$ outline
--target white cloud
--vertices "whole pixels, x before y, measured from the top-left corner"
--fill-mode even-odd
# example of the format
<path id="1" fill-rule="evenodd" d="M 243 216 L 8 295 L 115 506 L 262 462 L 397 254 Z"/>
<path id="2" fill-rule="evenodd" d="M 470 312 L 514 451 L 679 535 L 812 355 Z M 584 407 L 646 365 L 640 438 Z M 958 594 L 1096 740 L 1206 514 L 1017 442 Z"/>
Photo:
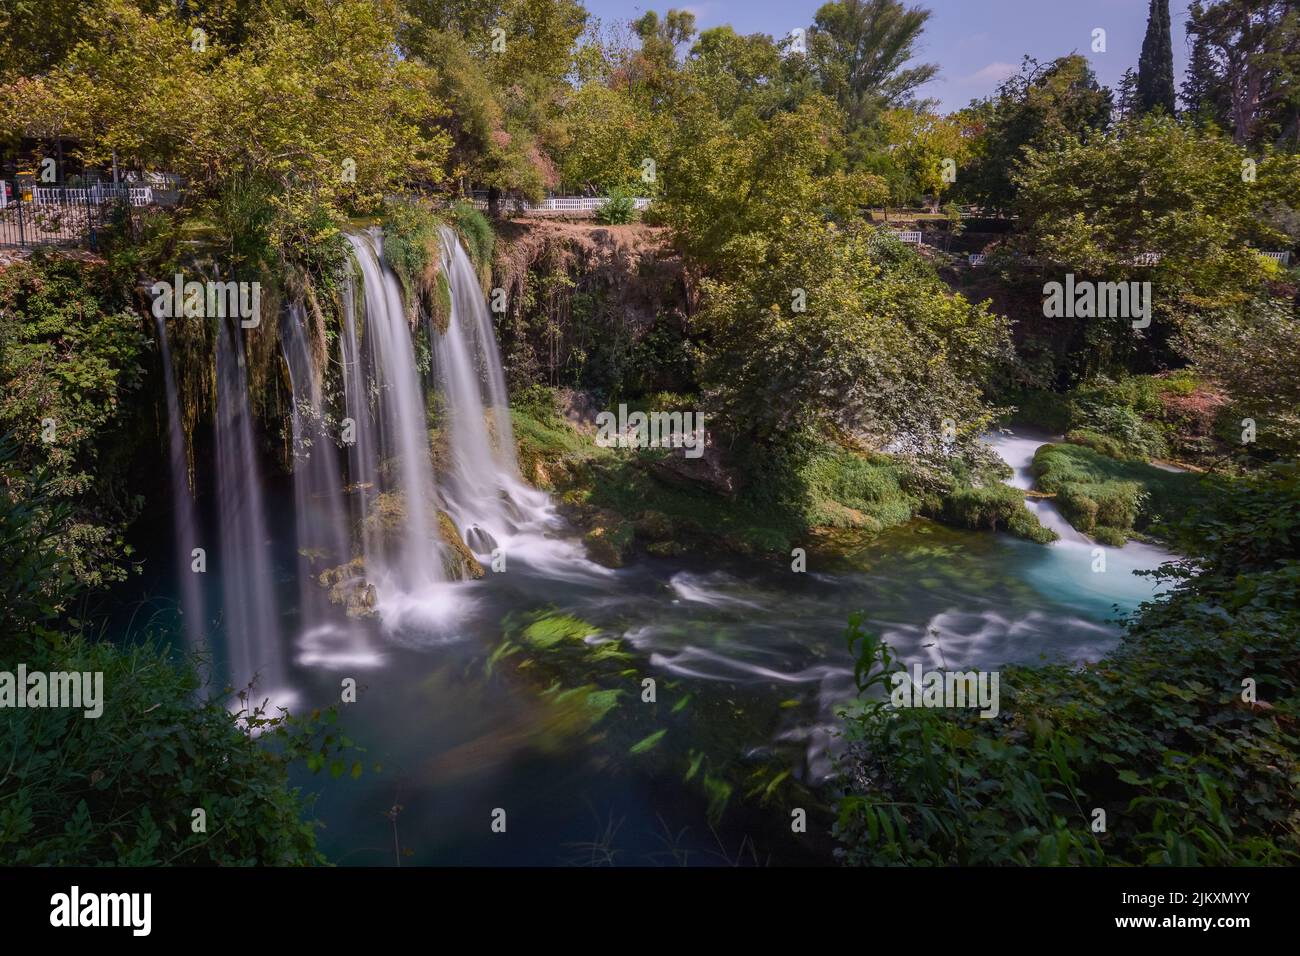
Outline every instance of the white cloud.
<path id="1" fill-rule="evenodd" d="M 970 76 L 966 78 L 966 82 L 984 84 L 999 83 L 1019 71 L 1019 67 L 1013 64 L 1001 62 L 992 62 Z"/>

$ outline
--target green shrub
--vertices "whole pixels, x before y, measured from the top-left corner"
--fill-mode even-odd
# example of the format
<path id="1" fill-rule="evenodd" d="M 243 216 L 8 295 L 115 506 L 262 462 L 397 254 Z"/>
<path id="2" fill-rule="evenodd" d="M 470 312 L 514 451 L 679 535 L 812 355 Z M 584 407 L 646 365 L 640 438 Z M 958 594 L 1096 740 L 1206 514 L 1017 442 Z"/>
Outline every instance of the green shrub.
<path id="1" fill-rule="evenodd" d="M 176 667 L 161 652 L 148 648 L 129 649 L 72 638 L 18 652 L 30 671 L 101 672 L 104 680 L 103 714 L 87 720 L 80 710 L 45 708 L 5 709 L 1 718 L 10 770 L 0 782 L 0 857 L 12 865 L 305 865 L 325 862 L 315 847 L 315 825 L 303 817 L 309 803 L 288 784 L 288 766 L 293 760 L 317 754 L 318 723 L 245 710 L 243 722 L 218 701 L 195 701 L 199 683 L 192 671 Z M 206 814 L 207 832 L 194 833 L 191 814 L 200 807 Z"/>
<path id="2" fill-rule="evenodd" d="M 1072 444 L 1082 445 L 1109 457 L 1123 459 L 1130 457 L 1124 445 L 1119 441 L 1109 436 L 1087 429 L 1076 429 L 1068 432 L 1065 436 L 1065 441 Z"/>
<path id="3" fill-rule="evenodd" d="M 146 430 L 129 425 L 126 413 L 145 380 L 144 359 L 150 344 L 142 332 L 141 321 L 107 269 L 55 253 L 38 252 L 29 261 L 15 263 L 0 271 L 0 430 L 12 436 L 8 491 L 19 498 L 32 492 L 24 486 L 32 473 L 47 471 L 49 499 L 67 504 L 58 532 L 60 550 L 74 576 L 88 585 L 124 580 L 129 572 L 131 551 L 121 533 L 143 505 L 127 454 L 118 454 L 148 440 Z"/>
<path id="4" fill-rule="evenodd" d="M 1124 481 L 1111 481 L 1094 483 L 1064 483 L 1057 492 L 1057 503 L 1065 518 L 1078 530 L 1090 533 L 1099 525 L 1108 526 L 1114 530 L 1132 531 L 1145 495 L 1140 483 Z"/>
<path id="5" fill-rule="evenodd" d="M 870 457 L 808 435 L 795 443 L 799 450 L 782 455 L 772 455 L 764 480 L 753 491 L 756 501 L 770 498 L 804 528 L 858 528 L 875 531 L 908 521 L 913 516 L 915 501 L 901 486 L 902 470 L 886 456 Z"/>
<path id="6" fill-rule="evenodd" d="M 617 187 L 609 190 L 607 201 L 596 210 L 596 220 L 607 225 L 624 224 L 634 221 L 636 212 L 633 192 L 621 187 Z"/>
<path id="7" fill-rule="evenodd" d="M 490 267 L 495 243 L 495 233 L 489 219 L 478 209 L 468 202 L 457 202 L 451 208 L 451 217 L 457 231 L 465 243 L 469 256 L 477 268 Z"/>
<path id="8" fill-rule="evenodd" d="M 943 498 L 940 518 L 948 524 L 971 529 L 1006 530 L 1018 536 L 1044 544 L 1057 540 L 1056 532 L 1044 527 L 1025 505 L 1023 491 L 1004 484 L 991 484 L 983 486 L 959 485 Z"/>
<path id="9" fill-rule="evenodd" d="M 426 272 L 434 262 L 439 240 L 437 231 L 438 221 L 429 209 L 417 203 L 398 200 L 390 200 L 385 203 L 383 211 L 383 254 L 386 262 L 400 281 L 408 307 L 413 309 Z"/>
<path id="10" fill-rule="evenodd" d="M 1042 445 L 1036 453 L 1032 466 L 1038 489 L 1056 495 L 1057 506 L 1073 527 L 1090 534 L 1098 526 L 1106 526 L 1114 530 L 1159 531 L 1160 522 L 1175 517 L 1190 504 L 1203 499 L 1206 493 L 1201 479 L 1197 474 L 1168 472 L 1138 461 L 1117 460 L 1081 444 Z"/>
<path id="11" fill-rule="evenodd" d="M 1148 376 L 1131 376 L 1115 381 L 1103 378 L 1077 387 L 1069 396 L 1071 428 L 1107 438 L 1121 452 L 1114 457 L 1147 459 L 1167 456 L 1171 427 L 1163 421 L 1164 407 L 1160 396 L 1167 386 L 1163 380 Z"/>

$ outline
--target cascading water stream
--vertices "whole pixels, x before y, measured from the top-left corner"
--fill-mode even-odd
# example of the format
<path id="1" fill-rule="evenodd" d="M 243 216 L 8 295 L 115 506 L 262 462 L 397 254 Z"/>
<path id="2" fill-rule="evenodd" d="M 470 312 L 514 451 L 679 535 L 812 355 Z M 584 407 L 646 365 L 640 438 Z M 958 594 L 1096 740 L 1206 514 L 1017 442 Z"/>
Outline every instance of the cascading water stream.
<path id="1" fill-rule="evenodd" d="M 216 477 L 220 549 L 216 558 L 220 569 L 230 684 L 238 693 L 253 683 L 248 703 L 254 707 L 267 698 L 271 709 L 292 704 L 292 696 L 286 686 L 272 571 L 271 548 L 265 517 L 261 478 L 248 407 L 247 379 L 242 346 L 235 322 L 220 320 L 217 332 L 217 404 L 216 427 L 217 471 Z"/>
<path id="2" fill-rule="evenodd" d="M 377 392 L 379 474 L 385 490 L 374 502 L 375 516 L 387 535 L 397 539 L 396 547 L 385 547 L 377 541 L 366 555 L 367 578 L 376 587 L 381 616 L 386 627 L 394 631 L 409 623 L 443 628 L 459 616 L 464 606 L 448 585 L 437 524 L 437 504 L 423 391 L 400 287 L 394 274 L 382 263 L 380 238 L 377 231 L 346 235 L 362 274 L 365 305 L 365 337 L 372 379 Z"/>
<path id="3" fill-rule="evenodd" d="M 351 549 L 340 475 L 340 456 L 325 426 L 321 391 L 323 372 L 315 367 L 308 344 L 303 307 L 296 302 L 282 323 L 281 341 L 294 395 L 291 417 L 294 452 L 295 535 L 299 566 L 299 611 L 302 627 L 299 637 L 299 661 L 305 665 L 352 666 L 373 666 L 377 661 L 356 624 L 331 604 L 319 579 L 323 570 L 350 564 Z M 344 586 L 361 578 L 360 573 L 349 573 Z"/>
<path id="4" fill-rule="evenodd" d="M 179 578 L 184 633 L 191 648 L 198 648 L 204 636 L 203 604 L 198 575 L 192 569 L 193 549 L 200 546 L 197 517 L 190 489 L 185 440 L 165 320 L 158 316 L 156 323 L 163 372 L 169 427 L 169 461 L 174 513 L 173 524 L 177 573 Z"/>
<path id="5" fill-rule="evenodd" d="M 549 574 L 568 577 L 609 573 L 588 561 L 579 546 L 552 536 L 559 522 L 549 496 L 526 484 L 519 476 L 504 373 L 491 320 L 474 268 L 452 229 L 440 228 L 442 266 L 450 288 L 451 312 L 445 333 L 431 329 L 437 374 L 436 382 L 443 399 L 444 427 L 448 429 L 449 474 L 443 490 L 448 510 L 468 545 L 482 558 L 489 559 L 495 549 Z"/>
<path id="6" fill-rule="evenodd" d="M 365 521 L 379 488 L 378 462 L 374 422 L 368 385 L 371 379 L 367 354 L 362 349 L 358 331 L 356 299 L 357 287 L 355 272 L 349 260 L 343 299 L 343 328 L 339 340 L 340 360 L 342 368 L 341 383 L 343 389 L 349 485 L 347 491 L 350 503 L 351 526 L 358 531 L 363 554 L 377 554 L 376 542 Z"/>
<path id="7" fill-rule="evenodd" d="M 1095 602 L 1097 595 L 1105 595 L 1108 599 L 1134 604 L 1153 598 L 1160 590 L 1152 580 L 1134 572 L 1153 570 L 1176 557 L 1171 553 L 1143 542 L 1129 541 L 1121 548 L 1103 547 L 1071 526 L 1050 499 L 1026 499 L 1026 506 L 1042 524 L 1059 534 L 1059 540 L 1047 546 L 1047 557 L 1033 565 L 1028 576 L 1040 586 L 1084 602 Z M 1005 432 L 986 436 L 985 440 L 1013 470 L 1012 487 L 1028 490 L 1033 487 L 1032 462 L 1037 449 L 1049 442 L 1049 438 Z"/>

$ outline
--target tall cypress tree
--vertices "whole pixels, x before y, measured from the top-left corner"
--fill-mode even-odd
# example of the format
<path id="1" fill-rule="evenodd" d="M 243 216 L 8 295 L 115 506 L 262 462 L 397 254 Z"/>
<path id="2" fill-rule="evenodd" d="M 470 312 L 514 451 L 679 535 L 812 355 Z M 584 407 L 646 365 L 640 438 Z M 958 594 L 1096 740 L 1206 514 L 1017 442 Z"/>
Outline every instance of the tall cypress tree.
<path id="1" fill-rule="evenodd" d="M 1162 107 L 1171 117 L 1175 112 L 1175 93 L 1169 0 L 1150 0 L 1149 18 L 1138 67 L 1137 94 L 1138 106 L 1143 113 Z"/>

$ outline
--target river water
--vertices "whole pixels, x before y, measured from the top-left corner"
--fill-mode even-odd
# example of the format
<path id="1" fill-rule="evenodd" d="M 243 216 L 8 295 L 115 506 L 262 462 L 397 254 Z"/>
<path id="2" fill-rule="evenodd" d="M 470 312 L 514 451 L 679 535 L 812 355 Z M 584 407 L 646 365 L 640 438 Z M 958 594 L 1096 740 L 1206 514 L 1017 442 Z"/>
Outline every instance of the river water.
<path id="1" fill-rule="evenodd" d="M 832 860 L 825 808 L 810 807 L 809 833 L 792 835 L 788 800 L 745 799 L 743 781 L 752 766 L 759 790 L 781 766 L 795 779 L 816 785 L 831 771 L 836 707 L 853 697 L 852 661 L 842 639 L 848 615 L 860 610 L 906 664 L 988 670 L 1003 664 L 1097 659 L 1120 635 L 1115 620 L 1154 594 L 1150 581 L 1131 572 L 1157 565 L 1169 556 L 1145 545 L 1106 549 L 1106 571 L 1094 572 L 1094 543 L 1068 528 L 1046 500 L 1030 505 L 1063 539 L 1047 547 L 1000 534 L 960 531 L 922 520 L 810 557 L 806 573 L 794 573 L 784 561 L 644 559 L 613 572 L 580 562 L 563 575 L 518 561 L 480 581 L 460 585 L 458 623 L 450 630 L 363 631 L 346 653 L 321 654 L 286 627 L 284 654 L 292 660 L 289 677 L 299 700 L 316 706 L 337 702 L 342 678 L 355 677 L 361 690 L 357 703 L 341 705 L 341 724 L 365 751 L 360 779 L 303 775 L 296 783 L 320 792 L 321 845 L 339 864 L 653 864 L 820 863 Z M 547 668 L 548 652 L 534 653 L 519 636 L 524 624 L 541 620 L 579 627 L 566 641 L 582 650 Z M 619 696 L 604 718 L 590 725 L 558 702 L 572 688 L 612 686 Z M 1026 484 L 1028 463 L 1044 436 L 1005 436 L 989 439 Z M 720 814 L 709 812 L 712 791 L 686 775 L 697 758 L 734 786 Z M 615 669 L 592 666 L 583 653 L 611 643 L 628 654 Z M 490 661 L 507 636 L 525 652 Z M 656 728 L 666 731 L 649 750 L 632 750 Z M 656 681 L 658 702 L 641 700 L 644 679 Z M 505 833 L 491 829 L 496 812 L 505 813 Z"/>
<path id="2" fill-rule="evenodd" d="M 1120 618 L 1154 595 L 1152 581 L 1133 572 L 1154 568 L 1170 556 L 1146 545 L 1103 548 L 1068 527 L 1049 500 L 1028 505 L 1061 539 L 1048 547 L 996 533 L 956 530 L 919 519 L 875 536 L 840 535 L 808 553 L 806 569 L 794 571 L 789 558 L 643 558 L 615 571 L 591 563 L 547 496 L 519 479 L 494 331 L 472 265 L 453 233 L 444 232 L 442 269 L 450 284 L 448 324 L 427 329 L 431 362 L 419 362 L 397 279 L 382 259 L 382 236 L 374 231 L 348 234 L 356 265 L 341 335 L 333 345 L 313 331 L 301 307 L 286 312 L 281 342 L 292 388 L 293 477 L 285 481 L 261 469 L 247 405 L 247 380 L 236 331 L 219 340 L 216 497 L 202 522 L 182 500 L 174 530 L 180 580 L 193 546 L 218 542 L 204 593 L 178 588 L 190 632 L 202 614 L 216 681 L 241 687 L 256 674 L 254 697 L 300 710 L 339 704 L 340 727 L 358 748 L 359 777 L 300 774 L 295 783 L 319 794 L 320 844 L 338 864 L 647 864 L 824 863 L 832 860 L 828 790 L 837 750 L 838 709 L 854 699 L 853 664 L 843 636 L 849 616 L 860 612 L 905 666 L 988 671 L 1009 663 L 1093 661 L 1116 644 Z M 352 621 L 321 597 L 320 572 L 342 566 L 349 585 L 372 587 L 380 617 Z M 435 513 L 445 516 L 490 572 L 479 581 L 461 581 L 447 569 L 448 543 L 431 534 Z M 322 394 L 323 368 L 335 360 L 341 369 L 342 406 L 360 439 L 338 454 Z M 1029 489 L 1032 455 L 1049 435 L 999 433 L 986 439 L 1014 470 L 1013 485 Z M 181 448 L 172 451 L 174 496 L 187 499 Z M 792 814 L 807 812 L 807 832 L 792 832 Z M 358 526 L 362 553 L 358 570 L 350 543 Z M 355 703 L 340 700 L 350 681 L 359 687 Z M 387 501 L 388 524 L 370 521 Z"/>

